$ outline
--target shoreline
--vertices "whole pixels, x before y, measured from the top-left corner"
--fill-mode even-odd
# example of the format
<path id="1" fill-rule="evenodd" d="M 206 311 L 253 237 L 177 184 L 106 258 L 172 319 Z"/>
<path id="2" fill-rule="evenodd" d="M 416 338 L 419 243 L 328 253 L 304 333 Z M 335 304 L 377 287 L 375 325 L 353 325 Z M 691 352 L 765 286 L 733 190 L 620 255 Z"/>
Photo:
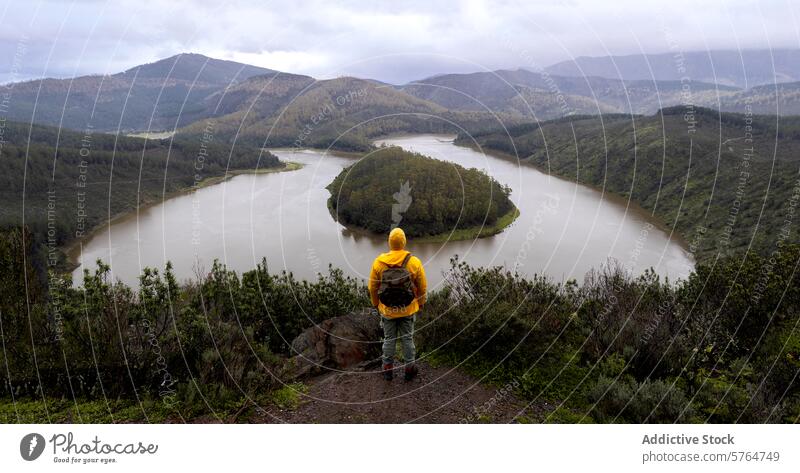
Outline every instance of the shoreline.
<path id="1" fill-rule="evenodd" d="M 513 223 L 521 215 L 519 210 L 512 202 L 512 209 L 505 214 L 497 218 L 494 224 L 490 226 L 485 225 L 460 229 L 457 228 L 446 234 L 433 235 L 420 237 L 415 237 L 413 240 L 424 243 L 435 243 L 451 241 L 455 241 L 470 240 L 490 237 L 501 233 Z"/>
<path id="2" fill-rule="evenodd" d="M 194 185 L 163 194 L 161 199 L 143 203 L 127 211 L 121 212 L 98 224 L 81 236 L 58 248 L 66 257 L 67 266 L 64 272 L 70 274 L 82 265 L 78 260 L 79 251 L 83 243 L 97 235 L 102 229 L 122 220 L 129 218 L 141 211 L 162 203 L 170 199 L 183 195 L 211 186 L 222 183 L 239 175 L 252 174 L 265 174 L 294 171 L 303 168 L 304 164 L 286 160 L 281 167 L 250 169 L 241 169 L 231 170 L 222 175 L 206 177 Z"/>
<path id="3" fill-rule="evenodd" d="M 519 157 L 500 151 L 485 147 L 481 148 L 473 144 L 467 144 L 457 143 L 458 135 L 430 133 L 401 133 L 389 134 L 373 140 L 373 144 L 381 141 L 404 137 L 424 135 L 440 137 L 456 146 L 467 148 L 501 159 L 514 162 L 520 165 L 528 166 L 548 176 L 573 184 L 585 187 L 599 193 L 602 197 L 622 206 L 628 211 L 632 211 L 654 225 L 658 229 L 666 233 L 670 240 L 674 241 L 685 251 L 689 254 L 689 244 L 686 236 L 674 229 L 669 227 L 667 223 L 657 216 L 649 212 L 637 202 L 609 190 L 605 190 L 590 183 L 579 182 L 568 177 L 542 168 L 532 163 L 522 161 Z M 692 258 L 697 264 L 697 260 L 692 254 Z"/>
<path id="4" fill-rule="evenodd" d="M 606 199 L 624 207 L 626 212 L 633 212 L 652 224 L 688 253 L 689 246 L 685 236 L 669 227 L 658 217 L 645 210 L 638 202 L 624 197 L 608 190 L 604 190 L 588 183 L 581 183 L 553 172 L 549 172 L 532 163 L 523 162 L 515 156 L 500 151 L 457 143 L 457 136 L 450 134 L 424 133 L 394 133 L 372 140 L 373 145 L 382 141 L 394 138 L 425 135 L 438 136 L 454 145 L 472 149 L 490 156 L 528 166 L 546 175 L 574 185 L 580 185 L 597 192 L 602 199 Z M 104 228 L 143 210 L 172 198 L 227 181 L 237 175 L 271 173 L 296 170 L 302 168 L 303 164 L 286 160 L 283 167 L 274 168 L 232 170 L 223 175 L 205 178 L 196 186 L 191 186 L 168 193 L 156 201 L 144 203 L 131 210 L 117 214 L 101 223 L 81 237 L 59 248 L 65 255 L 68 264 L 65 273 L 70 273 L 80 266 L 77 254 L 82 244 L 92 238 Z M 499 217 L 494 225 L 453 230 L 447 233 L 414 238 L 423 243 L 437 243 L 449 241 L 459 241 L 489 237 L 501 233 L 521 215 L 515 204 L 513 210 Z M 365 153 L 359 152 L 349 152 L 327 149 L 307 148 L 299 149 L 283 147 L 284 148 L 267 148 L 271 151 L 292 152 L 300 152 L 307 150 L 327 153 L 349 159 L 360 158 Z M 341 222 L 328 204 L 327 206 L 332 218 L 350 232 L 371 236 L 377 235 L 371 231 Z M 697 265 L 697 259 L 691 254 L 693 262 Z"/>
<path id="5" fill-rule="evenodd" d="M 278 152 L 295 153 L 305 151 L 314 151 L 350 159 L 355 158 L 360 158 L 367 152 L 345 151 L 338 150 L 329 148 L 325 149 L 321 148 L 304 148 L 280 147 L 275 147 L 273 148 L 264 148 L 264 150 L 271 152 Z"/>
<path id="6" fill-rule="evenodd" d="M 525 162 L 519 157 L 500 151 L 488 148 L 481 148 L 473 144 L 464 144 L 458 143 L 454 140 L 453 145 L 471 149 L 477 152 L 486 154 L 501 159 L 508 161 L 512 161 L 523 166 L 528 166 L 548 176 L 573 184 L 583 186 L 601 194 L 602 199 L 607 199 L 617 204 L 624 206 L 626 211 L 631 211 L 643 217 L 646 221 L 651 223 L 658 229 L 665 232 L 670 240 L 674 241 L 689 254 L 689 243 L 685 236 L 675 229 L 669 227 L 667 223 L 655 215 L 649 212 L 636 201 L 618 194 L 609 190 L 601 188 L 589 183 L 579 182 L 568 177 L 555 172 L 543 169 L 535 164 L 529 162 Z M 692 254 L 692 259 L 697 263 L 696 258 Z"/>
<path id="7" fill-rule="evenodd" d="M 457 134 L 437 133 L 417 133 L 395 132 L 372 139 L 373 146 L 378 142 L 387 140 L 411 137 L 416 136 L 431 136 L 445 138 L 442 142 L 450 142 L 454 143 L 458 136 Z"/>
<path id="8" fill-rule="evenodd" d="M 515 221 L 520 215 L 520 210 L 512 203 L 512 209 L 505 214 L 497 218 L 493 225 L 488 225 L 476 226 L 465 228 L 456 228 L 446 233 L 431 235 L 408 237 L 413 238 L 414 242 L 425 243 L 439 243 L 451 241 L 457 241 L 470 240 L 489 237 L 501 233 Z M 385 234 L 373 232 L 364 228 L 349 224 L 338 219 L 334 210 L 330 204 L 330 197 L 327 201 L 327 207 L 332 218 L 346 229 L 351 232 L 372 237 L 377 237 L 386 236 Z"/>
<path id="9" fill-rule="evenodd" d="M 520 211 L 512 201 L 511 210 L 497 218 L 493 225 L 482 225 L 465 228 L 455 228 L 445 233 L 412 237 L 415 242 L 426 243 L 437 243 L 451 241 L 459 241 L 490 237 L 501 233 L 520 216 Z M 412 133 L 397 132 L 371 140 L 374 147 L 381 141 L 412 136 L 441 136 L 445 142 L 454 143 L 457 135 L 442 134 Z M 336 213 L 331 205 L 330 198 L 325 202 L 332 218 L 350 232 L 377 237 L 383 235 L 361 227 L 344 222 L 337 218 Z"/>

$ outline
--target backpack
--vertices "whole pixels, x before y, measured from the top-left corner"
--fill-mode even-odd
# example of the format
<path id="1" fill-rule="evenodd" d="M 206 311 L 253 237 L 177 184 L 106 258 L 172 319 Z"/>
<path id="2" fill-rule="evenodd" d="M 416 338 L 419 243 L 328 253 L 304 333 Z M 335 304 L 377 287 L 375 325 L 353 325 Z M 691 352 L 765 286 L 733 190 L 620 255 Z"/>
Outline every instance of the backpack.
<path id="1" fill-rule="evenodd" d="M 410 252 L 404 259 L 401 266 L 393 267 L 387 267 L 382 273 L 378 293 L 378 297 L 381 303 L 388 307 L 395 308 L 402 308 L 407 306 L 413 302 L 415 298 L 415 288 L 412 275 L 406 267 L 411 256 Z"/>

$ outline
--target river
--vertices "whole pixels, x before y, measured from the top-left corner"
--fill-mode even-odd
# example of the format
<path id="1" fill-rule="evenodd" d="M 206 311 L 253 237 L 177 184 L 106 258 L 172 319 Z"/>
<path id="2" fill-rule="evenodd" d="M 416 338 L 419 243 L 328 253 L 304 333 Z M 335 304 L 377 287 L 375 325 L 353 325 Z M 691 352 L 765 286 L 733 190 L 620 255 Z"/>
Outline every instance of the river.
<path id="1" fill-rule="evenodd" d="M 72 257 L 82 265 L 73 272 L 74 283 L 81 284 L 83 267 L 93 269 L 98 258 L 111 265 L 112 277 L 135 287 L 144 266 L 161 268 L 171 260 L 176 276 L 182 281 L 207 272 L 215 258 L 237 271 L 251 270 L 266 256 L 270 271 L 289 270 L 298 278 L 313 279 L 331 264 L 347 274 L 367 279 L 374 255 L 387 250 L 386 238 L 348 230 L 333 219 L 325 204 L 330 194 L 325 188 L 342 169 L 356 160 L 317 151 L 274 150 L 281 160 L 305 164 L 301 170 L 264 174 L 241 174 L 221 183 L 165 200 L 157 205 L 145 207 L 107 225 L 77 247 Z M 483 170 L 512 189 L 511 198 L 520 210 L 520 217 L 501 234 L 482 239 L 436 243 L 409 242 L 408 248 L 423 261 L 431 290 L 440 285 L 453 255 L 476 266 L 502 265 L 524 274 L 543 273 L 560 282 L 573 277 L 580 282 L 588 271 L 615 259 L 636 275 L 650 267 L 673 280 L 684 277 L 693 269 L 693 259 L 679 242 L 655 224 L 645 212 L 599 191 L 548 175 L 534 168 L 454 145 L 451 137 L 435 135 L 415 135 L 381 140 L 431 157 Z"/>

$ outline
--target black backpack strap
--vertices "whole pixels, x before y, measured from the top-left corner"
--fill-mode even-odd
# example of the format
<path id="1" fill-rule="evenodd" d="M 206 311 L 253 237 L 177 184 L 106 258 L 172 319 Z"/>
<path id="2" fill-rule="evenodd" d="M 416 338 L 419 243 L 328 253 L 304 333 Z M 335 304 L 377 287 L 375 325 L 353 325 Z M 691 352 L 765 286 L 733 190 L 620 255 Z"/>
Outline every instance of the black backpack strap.
<path id="1" fill-rule="evenodd" d="M 410 254 L 412 253 L 408 253 L 405 257 L 402 263 L 401 267 L 404 268 L 405 268 L 412 255 Z"/>

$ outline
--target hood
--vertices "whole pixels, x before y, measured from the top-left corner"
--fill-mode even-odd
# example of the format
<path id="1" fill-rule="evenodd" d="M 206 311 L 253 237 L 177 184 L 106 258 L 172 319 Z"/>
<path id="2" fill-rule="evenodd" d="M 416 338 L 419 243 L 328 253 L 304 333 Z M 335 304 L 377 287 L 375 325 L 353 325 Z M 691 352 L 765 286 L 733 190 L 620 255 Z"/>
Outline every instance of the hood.
<path id="1" fill-rule="evenodd" d="M 385 253 L 380 254 L 377 259 L 381 262 L 386 264 L 389 266 L 400 266 L 402 263 L 406 255 L 410 253 L 409 251 L 405 250 L 392 250 L 392 251 Z"/>
<path id="2" fill-rule="evenodd" d="M 390 250 L 403 250 L 406 245 L 406 237 L 404 232 L 401 228 L 397 227 L 392 229 L 389 235 L 388 241 Z"/>

